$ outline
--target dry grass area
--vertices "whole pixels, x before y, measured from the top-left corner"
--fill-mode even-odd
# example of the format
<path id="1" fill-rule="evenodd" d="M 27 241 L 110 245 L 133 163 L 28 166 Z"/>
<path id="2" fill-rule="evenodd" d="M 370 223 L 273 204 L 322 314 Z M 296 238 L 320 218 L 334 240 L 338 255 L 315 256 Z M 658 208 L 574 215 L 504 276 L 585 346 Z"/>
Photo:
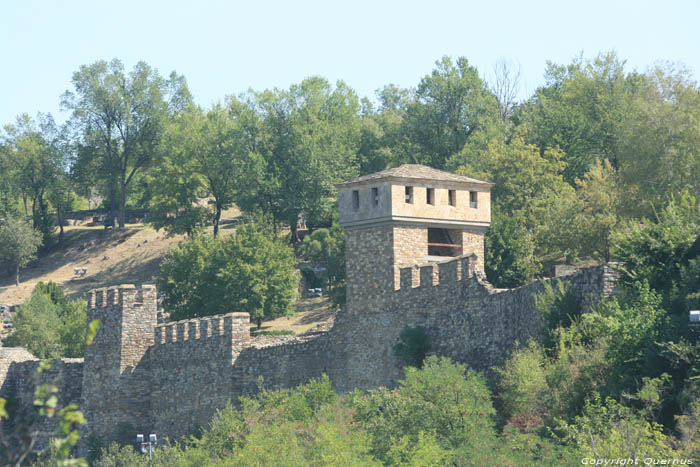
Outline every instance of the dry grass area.
<path id="1" fill-rule="evenodd" d="M 296 304 L 296 314 L 289 317 L 280 317 L 273 320 L 263 321 L 261 328 L 259 330 L 256 325 L 251 326 L 251 334 L 254 335 L 258 332 L 263 331 L 293 330 L 296 335 L 302 334 L 314 328 L 320 324 L 328 322 L 334 316 L 334 311 L 331 307 L 327 297 L 318 297 L 300 300 Z"/>
<path id="2" fill-rule="evenodd" d="M 184 236 L 167 237 L 163 231 L 159 232 L 141 224 L 132 224 L 121 230 L 106 230 L 101 227 L 89 227 L 83 226 L 65 227 L 64 243 L 20 272 L 21 284 L 15 287 L 13 276 L 0 278 L 0 304 L 21 304 L 31 295 L 36 283 L 52 281 L 62 286 L 67 293 L 77 298 L 91 289 L 128 283 L 140 284 L 154 281 L 159 271 L 159 265 L 167 251 L 184 240 Z M 312 298 L 298 301 L 297 312 L 293 317 L 283 317 L 263 322 L 261 331 L 292 330 L 298 335 L 328 320 L 332 315 L 327 298 Z M 226 222 L 220 226 L 220 235 L 228 235 L 235 232 L 235 222 Z M 223 219 L 234 219 L 241 215 L 236 207 L 224 212 Z M 88 267 L 86 276 L 76 276 L 73 268 Z"/>
<path id="3" fill-rule="evenodd" d="M 21 284 L 15 287 L 12 277 L 4 278 L 0 284 L 0 304 L 20 304 L 29 297 L 37 282 L 41 281 L 45 282 L 52 281 L 62 286 L 68 294 L 77 296 L 91 289 L 126 283 L 141 283 L 154 280 L 161 260 L 167 250 L 181 241 L 182 237 L 168 238 L 163 234 L 141 225 L 129 225 L 123 230 L 106 230 L 96 227 L 66 227 L 64 244 L 20 272 Z M 85 276 L 76 276 L 73 269 L 79 267 L 89 268 Z"/>
<path id="4" fill-rule="evenodd" d="M 168 250 L 184 240 L 184 236 L 167 237 L 163 231 L 158 232 L 142 224 L 128 224 L 124 230 L 106 230 L 102 227 L 70 226 L 64 227 L 65 235 L 63 244 L 20 271 L 20 286 L 14 286 L 14 277 L 0 277 L 0 304 L 21 304 L 30 296 L 37 282 L 45 282 L 52 281 L 62 286 L 67 293 L 73 296 L 77 296 L 91 289 L 128 283 L 137 284 L 154 281 L 158 273 L 161 260 Z M 220 226 L 220 235 L 227 235 L 235 232 L 235 224 L 228 223 Z M 223 219 L 234 219 L 240 216 L 240 211 L 235 207 L 224 212 Z M 86 266 L 89 270 L 85 276 L 76 276 L 73 269 Z"/>

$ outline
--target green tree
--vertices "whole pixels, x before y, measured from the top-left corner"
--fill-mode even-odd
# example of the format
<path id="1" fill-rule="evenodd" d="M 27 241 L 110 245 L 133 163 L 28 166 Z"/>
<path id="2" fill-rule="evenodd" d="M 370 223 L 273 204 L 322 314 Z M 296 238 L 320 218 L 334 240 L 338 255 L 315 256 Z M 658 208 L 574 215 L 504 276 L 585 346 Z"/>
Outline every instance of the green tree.
<path id="1" fill-rule="evenodd" d="M 407 105 L 403 129 L 412 146 L 409 149 L 413 163 L 422 163 L 440 169 L 444 169 L 449 159 L 463 150 L 467 142 L 478 133 L 487 133 L 499 125 L 499 119 L 496 100 L 479 76 L 475 67 L 471 66 L 466 58 L 460 57 L 453 61 L 450 57 L 445 56 L 435 63 L 435 68 L 431 74 L 422 78 L 416 90 L 414 99 Z"/>
<path id="2" fill-rule="evenodd" d="M 56 284 L 39 282 L 28 301 L 19 307 L 19 311 L 13 319 L 14 331 L 5 339 L 4 344 L 10 346 L 20 346 L 25 347 L 36 356 L 40 358 L 49 358 L 64 357 L 75 358 L 82 357 L 84 353 L 86 317 L 86 305 L 84 300 L 70 300 Z"/>
<path id="3" fill-rule="evenodd" d="M 170 251 L 161 266 L 161 273 L 157 281 L 159 289 L 165 294 L 165 306 L 171 310 L 173 319 L 181 319 L 227 313 L 232 311 L 249 313 L 252 319 L 260 325 L 263 318 L 292 313 L 292 302 L 296 297 L 297 279 L 293 249 L 256 224 L 240 226 L 235 234 L 219 239 L 197 237 Z"/>
<path id="4" fill-rule="evenodd" d="M 14 175 L 16 179 L 16 183 L 25 201 L 25 210 L 27 199 L 31 200 L 33 224 L 35 228 L 42 233 L 44 246 L 51 245 L 54 226 L 53 218 L 49 213 L 49 195 L 58 178 L 65 174 L 63 167 L 66 161 L 58 143 L 59 137 L 59 132 L 50 114 L 46 115 L 39 114 L 37 123 L 27 113 L 17 117 L 16 124 L 5 126 L 5 140 L 11 151 L 11 158 L 15 166 Z"/>
<path id="5" fill-rule="evenodd" d="M 332 304 L 337 307 L 345 305 L 345 234 L 336 219 L 330 229 L 321 228 L 316 230 L 310 235 L 306 237 L 300 246 L 298 252 L 301 257 L 316 264 L 324 266 L 326 270 L 325 284 Z"/>
<path id="6" fill-rule="evenodd" d="M 608 52 L 588 61 L 580 57 L 566 67 L 549 62 L 545 74 L 547 84 L 537 90 L 534 97 L 524 106 L 523 119 L 532 125 L 534 140 L 542 152 L 551 147 L 558 147 L 563 150 L 567 164 L 564 175 L 566 180 L 573 185 L 576 179 L 582 179 L 593 166 L 596 159 L 608 160 L 617 168 L 619 160 L 622 126 L 629 109 L 629 101 L 638 80 L 635 74 L 626 75 L 624 69 L 625 62 L 619 59 L 614 52 Z"/>
<path id="7" fill-rule="evenodd" d="M 547 214 L 558 204 L 575 196 L 574 189 L 564 181 L 562 174 L 566 166 L 563 153 L 557 149 L 549 149 L 541 154 L 537 147 L 527 143 L 520 133 L 526 128 L 519 128 L 509 142 L 492 138 L 484 150 L 476 152 L 464 159 L 465 164 L 458 169 L 459 173 L 483 177 L 494 183 L 492 191 L 492 224 L 485 237 L 486 247 L 486 272 L 490 281 L 499 287 L 512 287 L 521 285 L 532 279 L 539 270 L 542 258 L 559 254 L 555 246 L 545 234 L 548 230 L 544 220 L 553 218 Z"/>
<path id="8" fill-rule="evenodd" d="M 640 216 L 652 217 L 654 212 L 662 209 L 672 197 L 679 197 L 684 190 L 696 197 L 700 196 L 700 181 L 696 175 L 700 170 L 700 123 L 697 118 L 700 108 L 700 91 L 696 82 L 692 80 L 689 71 L 668 66 L 658 66 L 639 78 L 640 83 L 631 98 L 630 109 L 622 116 L 621 127 L 616 136 L 620 138 L 619 163 L 619 176 L 625 195 L 623 206 L 626 212 Z"/>
<path id="9" fill-rule="evenodd" d="M 137 173 L 150 165 L 159 154 L 161 140 L 166 119 L 184 107 L 191 99 L 183 78 L 172 72 L 168 80 L 162 78 L 155 69 L 140 61 L 128 75 L 121 62 L 115 59 L 110 62 L 98 61 L 90 65 L 83 65 L 72 77 L 74 92 L 66 91 L 62 97 L 62 108 L 72 111 L 71 122 L 78 131 L 78 151 L 79 165 L 97 168 L 97 176 L 105 183 L 112 219 L 116 217 L 118 201 L 118 220 L 121 227 L 125 225 L 125 214 L 128 192 Z"/>
<path id="10" fill-rule="evenodd" d="M 17 200 L 19 196 L 19 189 L 16 176 L 14 172 L 15 168 L 11 154 L 10 148 L 0 140 L 0 216 L 5 217 L 17 214 Z"/>
<path id="11" fill-rule="evenodd" d="M 289 225 L 292 230 L 292 240 L 297 240 L 296 233 L 298 217 L 303 214 L 309 227 L 330 225 L 336 195 L 335 184 L 356 174 L 356 157 L 360 136 L 360 106 L 355 92 L 342 82 L 332 85 L 321 77 L 312 77 L 290 87 L 288 91 L 276 89 L 247 96 L 248 106 L 254 109 L 258 119 L 250 117 L 243 133 L 251 150 L 246 169 L 246 189 L 240 190 L 237 204 L 247 211 L 260 211 L 272 217 L 275 222 Z M 242 112 L 231 107 L 235 114 Z"/>
<path id="12" fill-rule="evenodd" d="M 30 260 L 34 259 L 38 249 L 42 243 L 41 234 L 20 218 L 7 218 L 0 226 L 0 257 L 10 263 L 15 269 L 15 281 L 17 286 L 19 286 L 19 275 L 20 269 L 28 264 Z"/>
<path id="13" fill-rule="evenodd" d="M 76 198 L 70 179 L 66 173 L 60 172 L 55 177 L 48 191 L 48 199 L 56 211 L 57 222 L 59 229 L 59 243 L 62 242 L 64 234 L 64 222 L 66 214 L 72 210 L 75 204 Z"/>

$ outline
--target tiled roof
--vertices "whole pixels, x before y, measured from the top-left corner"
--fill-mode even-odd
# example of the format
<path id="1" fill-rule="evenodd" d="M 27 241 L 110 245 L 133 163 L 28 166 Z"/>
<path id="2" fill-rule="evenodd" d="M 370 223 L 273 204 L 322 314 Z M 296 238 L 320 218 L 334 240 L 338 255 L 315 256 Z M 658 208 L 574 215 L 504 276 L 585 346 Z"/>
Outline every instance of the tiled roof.
<path id="1" fill-rule="evenodd" d="M 432 168 L 427 166 L 416 164 L 405 164 L 398 167 L 387 169 L 371 174 L 366 175 L 339 183 L 338 186 L 374 181 L 382 179 L 414 179 L 419 180 L 448 182 L 465 183 L 490 186 L 492 183 Z"/>

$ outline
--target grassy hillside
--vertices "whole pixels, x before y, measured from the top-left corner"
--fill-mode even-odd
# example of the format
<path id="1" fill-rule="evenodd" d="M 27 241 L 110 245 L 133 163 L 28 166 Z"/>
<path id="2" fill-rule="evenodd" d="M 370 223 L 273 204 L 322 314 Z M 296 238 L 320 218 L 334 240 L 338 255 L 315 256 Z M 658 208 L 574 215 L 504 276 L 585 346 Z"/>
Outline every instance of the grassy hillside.
<path id="1" fill-rule="evenodd" d="M 52 281 L 63 287 L 67 294 L 77 298 L 91 289 L 127 283 L 137 284 L 154 281 L 159 271 L 159 265 L 168 250 L 184 240 L 184 236 L 166 237 L 163 231 L 158 232 L 143 224 L 131 224 L 122 230 L 105 230 L 101 227 L 74 226 L 65 228 L 64 242 L 21 271 L 21 286 L 15 286 L 13 276 L 0 277 L 0 304 L 21 304 L 28 299 L 37 283 Z M 298 313 L 292 317 L 284 317 L 264 323 L 260 331 L 293 330 L 297 335 L 328 321 L 332 315 L 325 297 L 298 301 L 297 306 Z M 221 225 L 220 235 L 229 235 L 235 231 L 235 222 Z M 235 207 L 225 213 L 225 218 L 232 219 L 241 214 Z M 85 267 L 89 269 L 85 276 L 75 275 L 74 268 Z"/>

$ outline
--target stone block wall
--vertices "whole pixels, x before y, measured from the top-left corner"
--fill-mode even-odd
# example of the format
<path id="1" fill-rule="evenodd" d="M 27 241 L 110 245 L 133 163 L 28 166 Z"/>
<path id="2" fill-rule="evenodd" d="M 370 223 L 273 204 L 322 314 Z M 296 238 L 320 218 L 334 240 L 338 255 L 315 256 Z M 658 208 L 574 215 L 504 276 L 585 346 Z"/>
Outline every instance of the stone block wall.
<path id="1" fill-rule="evenodd" d="M 393 247 L 393 229 L 391 225 L 374 225 L 367 227 L 360 226 L 346 229 L 346 259 L 347 297 L 348 302 L 360 299 L 364 297 L 378 297 L 393 291 L 393 260 L 394 256 Z"/>
<path id="2" fill-rule="evenodd" d="M 378 386 L 393 386 L 402 375 L 401 365 L 393 353 L 393 348 L 398 341 L 400 332 L 406 327 L 422 326 L 427 330 L 434 352 L 476 369 L 487 370 L 508 358 L 518 342 L 522 345 L 532 338 L 539 339 L 544 323 L 534 304 L 534 295 L 543 291 L 543 281 L 538 281 L 516 289 L 496 289 L 485 281 L 475 257 L 463 257 L 441 263 L 400 269 L 400 289 L 379 299 L 359 301 L 348 305 L 346 311 L 337 315 L 332 334 L 333 358 L 329 374 L 339 390 L 344 391 L 359 387 L 367 389 Z M 579 273 L 562 279 L 576 291 L 582 310 L 586 311 L 602 297 L 613 293 L 617 274 L 611 266 L 604 265 L 582 269 Z"/>
<path id="3" fill-rule="evenodd" d="M 5 421 L 0 425 L 1 429 L 13 431 L 21 430 L 21 426 L 30 426 L 37 438 L 34 447 L 35 452 L 48 448 L 50 439 L 58 427 L 57 418 L 39 417 L 34 405 L 34 395 L 37 384 L 47 384 L 56 386 L 58 399 L 56 411 L 71 404 L 82 405 L 82 395 L 83 359 L 55 359 L 50 362 L 51 368 L 44 371 L 38 378 L 37 371 L 41 362 L 24 349 L 20 348 L 0 348 L 0 397 L 10 400 L 8 406 L 15 406 L 16 414 L 9 424 Z"/>
<path id="4" fill-rule="evenodd" d="M 152 345 L 157 313 L 157 300 L 155 286 L 145 285 L 138 289 L 131 285 L 92 290 L 88 299 L 87 324 L 96 319 L 101 322 L 92 344 L 86 348 L 83 378 L 83 409 L 92 433 L 106 439 L 117 439 L 121 433 L 135 429 L 145 429 L 149 423 L 150 397 L 151 381 L 141 362 Z"/>
<path id="5" fill-rule="evenodd" d="M 128 435 L 127 441 L 138 432 L 156 432 L 161 438 L 182 436 L 207 425 L 216 411 L 242 395 L 255 394 L 261 386 L 270 390 L 297 386 L 327 373 L 338 391 L 394 386 L 402 376 L 401 364 L 392 353 L 403 328 L 421 326 L 427 330 L 434 352 L 474 368 L 486 370 L 504 361 L 517 345 L 539 337 L 544 324 L 534 305 L 534 296 L 543 290 L 543 281 L 515 289 L 495 289 L 483 279 L 478 257 L 471 255 L 440 262 L 398 269 L 398 291 L 391 287 L 392 271 L 364 271 L 357 262 L 353 277 L 366 283 L 368 278 L 388 278 L 389 288 L 372 288 L 364 295 L 359 287 L 345 309 L 338 313 L 331 331 L 276 339 L 250 338 L 248 314 L 241 313 L 156 325 L 155 290 L 149 287 L 138 289 L 128 286 L 92 292 L 87 318 L 101 320 L 100 330 L 86 353 L 85 362 L 64 360 L 55 365 L 63 402 L 78 402 L 88 421 L 87 431 L 109 440 Z M 22 399 L 24 405 L 30 402 L 34 384 L 30 376 L 39 363 L 20 350 L 0 349 L 0 395 Z M 564 278 L 576 292 L 584 311 L 602 297 L 614 292 L 616 274 L 613 267 L 604 265 L 584 269 Z M 354 242 L 374 236 L 389 240 L 394 231 L 357 228 Z"/>
<path id="6" fill-rule="evenodd" d="M 468 255 L 472 254 L 476 255 L 476 261 L 473 266 L 483 273 L 485 272 L 484 232 L 484 230 L 474 229 L 462 230 L 462 243 L 463 255 Z"/>
<path id="7" fill-rule="evenodd" d="M 251 345 L 249 316 L 246 312 L 221 315 L 158 325 L 155 329 L 155 343 L 143 363 L 151 385 L 149 396 L 151 401 L 149 425 L 150 429 L 169 436 L 177 436 L 191 432 L 197 427 L 206 426 L 217 409 L 223 408 L 228 400 L 234 399 L 237 392 L 232 379 L 232 365 L 242 351 Z"/>

